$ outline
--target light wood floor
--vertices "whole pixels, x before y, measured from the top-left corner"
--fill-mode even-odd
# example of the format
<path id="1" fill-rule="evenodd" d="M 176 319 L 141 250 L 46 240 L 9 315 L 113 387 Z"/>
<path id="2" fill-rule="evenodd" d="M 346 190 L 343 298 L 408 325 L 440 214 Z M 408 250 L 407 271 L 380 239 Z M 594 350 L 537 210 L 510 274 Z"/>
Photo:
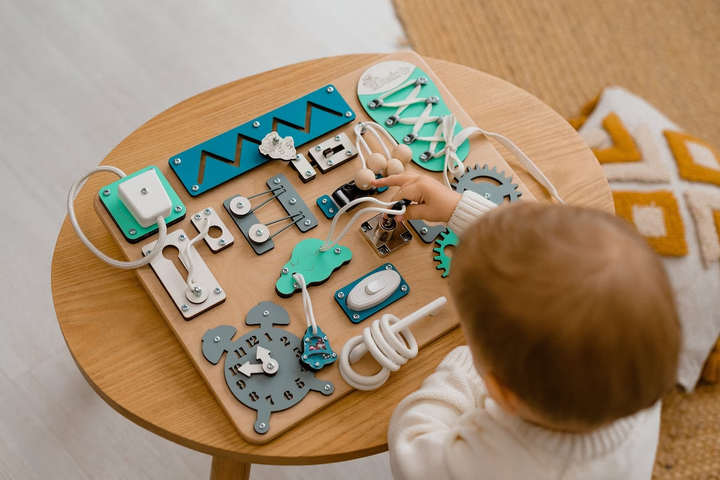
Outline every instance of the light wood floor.
<path id="1" fill-rule="evenodd" d="M 192 95 L 235 79 L 311 58 L 349 53 L 394 51 L 404 37 L 389 0 L 350 2 L 285 0 L 272 2 L 241 1 L 139 0 L 0 0 L 0 273 L 3 304 L 0 308 L 0 479 L 195 479 L 208 477 L 211 458 L 172 443 L 138 427 L 111 409 L 94 393 L 77 370 L 67 350 L 55 318 L 50 291 L 50 265 L 55 239 L 65 216 L 66 193 L 75 177 L 101 160 L 123 138 L 155 114 Z M 386 454 L 350 462 L 314 467 L 253 466 L 252 479 L 391 478 Z"/>

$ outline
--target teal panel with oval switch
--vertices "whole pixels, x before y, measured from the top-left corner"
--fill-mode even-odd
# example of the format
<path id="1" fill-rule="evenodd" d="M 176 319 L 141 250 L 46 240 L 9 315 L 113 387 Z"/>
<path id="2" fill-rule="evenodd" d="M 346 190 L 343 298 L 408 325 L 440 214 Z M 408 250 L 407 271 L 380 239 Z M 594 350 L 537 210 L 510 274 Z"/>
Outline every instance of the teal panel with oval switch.
<path id="1" fill-rule="evenodd" d="M 167 226 L 173 225 L 183 219 L 186 214 L 186 208 L 159 168 L 152 166 L 148 166 L 101 188 L 98 194 L 103 205 L 127 241 L 134 244 L 158 232 L 157 223 L 145 229 L 137 222 L 118 196 L 118 185 L 149 170 L 154 169 L 173 206 L 171 213 L 165 220 Z"/>
<path id="2" fill-rule="evenodd" d="M 370 272 L 335 292 L 334 298 L 342 309 L 350 321 L 354 323 L 359 323 L 373 315 L 408 294 L 410 289 L 404 279 L 391 263 L 387 263 Z M 353 311 L 347 304 L 347 299 L 349 294 L 353 289 L 357 285 L 366 278 L 384 270 L 395 270 L 400 276 L 400 283 L 392 295 L 384 301 L 377 305 L 362 311 Z"/>

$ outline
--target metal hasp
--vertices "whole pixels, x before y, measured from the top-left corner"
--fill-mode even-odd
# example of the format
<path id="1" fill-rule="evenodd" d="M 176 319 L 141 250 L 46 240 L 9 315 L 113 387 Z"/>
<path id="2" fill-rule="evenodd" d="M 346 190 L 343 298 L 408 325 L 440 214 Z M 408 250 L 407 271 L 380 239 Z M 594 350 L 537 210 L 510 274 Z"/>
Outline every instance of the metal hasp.
<path id="1" fill-rule="evenodd" d="M 305 367 L 315 372 L 317 372 L 325 366 L 333 363 L 337 360 L 337 355 L 331 348 L 329 339 L 318 326 L 316 332 L 313 332 L 313 327 L 309 325 L 303 337 L 303 352 L 300 359 L 300 363 Z"/>
<path id="2" fill-rule="evenodd" d="M 472 191 L 480 195 L 498 205 L 500 205 L 504 202 L 504 198 L 508 198 L 510 202 L 518 201 L 523 192 L 517 190 L 520 185 L 512 183 L 512 177 L 507 177 L 503 171 L 498 172 L 496 167 L 489 168 L 486 163 L 482 168 L 477 165 L 467 168 L 460 178 L 451 185 L 458 193 L 462 193 L 466 190 Z M 477 181 L 475 180 L 489 179 L 491 181 Z"/>
<path id="3" fill-rule="evenodd" d="M 204 357 L 213 364 L 217 364 L 227 351 L 224 368 L 225 382 L 238 401 L 257 412 L 254 430 L 259 434 L 268 433 L 271 413 L 285 410 L 297 404 L 312 390 L 327 396 L 333 393 L 335 387 L 331 382 L 318 379 L 314 376 L 314 372 L 300 364 L 300 359 L 303 349 L 301 340 L 289 331 L 274 326 L 279 325 L 289 325 L 290 317 L 285 309 L 269 301 L 260 303 L 249 311 L 245 321 L 248 326 L 259 327 L 232 341 L 238 329 L 228 325 L 222 325 L 207 331 L 202 338 L 202 349 Z"/>
<path id="4" fill-rule="evenodd" d="M 198 212 L 191 216 L 191 223 L 199 233 L 202 230 L 204 219 L 207 218 L 211 229 L 214 227 L 221 229 L 221 233 L 219 237 L 212 237 L 208 234 L 203 239 L 206 244 L 212 253 L 217 253 L 229 247 L 234 244 L 234 237 L 215 210 L 209 207 Z"/>
<path id="5" fill-rule="evenodd" d="M 301 288 L 293 278 L 293 273 L 299 273 L 303 275 L 307 283 L 307 287 L 321 284 L 328 280 L 333 273 L 352 259 L 352 252 L 346 247 L 339 245 L 325 251 L 320 250 L 325 241 L 314 238 L 308 238 L 298 243 L 293 250 L 290 261 L 285 264 L 281 270 L 279 278 L 276 283 L 276 293 L 283 298 L 290 298 L 295 292 L 300 292 Z"/>
<path id="6" fill-rule="evenodd" d="M 395 251 L 408 243 L 413 239 L 413 235 L 402 222 L 397 222 L 394 215 L 382 213 L 373 217 L 361 225 L 360 229 L 365 237 L 380 257 L 384 257 Z M 392 209 L 399 209 L 404 200 L 395 204 Z"/>
<path id="7" fill-rule="evenodd" d="M 223 205 L 256 254 L 261 255 L 274 248 L 274 243 L 272 238 L 294 223 L 300 231 L 304 233 L 318 225 L 318 220 L 284 174 L 278 174 L 270 178 L 266 183 L 269 189 L 256 195 L 268 194 L 272 196 L 252 209 L 248 198 L 238 195 L 224 200 Z M 276 219 L 266 223 L 260 222 L 254 211 L 273 198 L 277 198 L 289 216 L 284 219 Z M 275 233 L 271 235 L 265 230 L 266 225 L 285 220 L 290 222 Z M 262 235 L 258 235 L 258 226 L 263 227 Z"/>
<path id="8" fill-rule="evenodd" d="M 149 264 L 185 320 L 190 320 L 197 316 L 222 303 L 226 300 L 226 294 L 213 275 L 194 246 L 190 246 L 189 253 L 194 266 L 193 275 L 194 282 L 202 288 L 196 292 L 190 291 L 186 280 L 177 269 L 171 260 L 167 259 L 162 253 L 156 256 Z M 179 253 L 190 240 L 181 228 L 172 232 L 168 233 L 165 246 L 173 246 L 177 248 Z M 151 252 L 157 241 L 142 246 L 143 257 Z M 189 267 L 178 257 L 187 271 Z"/>
<path id="9" fill-rule="evenodd" d="M 297 153 L 294 159 L 290 161 L 291 167 L 298 172 L 299 177 L 304 184 L 316 178 L 316 171 L 307 159 L 302 153 Z"/>
<path id="10" fill-rule="evenodd" d="M 334 297 L 340 307 L 352 323 L 359 323 L 375 314 L 386 307 L 394 303 L 409 293 L 410 289 L 406 282 L 392 264 L 387 263 L 364 275 L 353 282 L 343 287 L 335 292 Z M 381 302 L 371 307 L 364 310 L 354 310 L 348 306 L 348 300 L 351 293 L 359 286 L 365 291 L 369 285 L 373 294 L 382 293 L 373 291 L 369 281 L 367 285 L 361 285 L 365 280 L 370 279 L 375 275 L 386 271 L 396 271 L 400 280 L 391 295 Z"/>
<path id="11" fill-rule="evenodd" d="M 119 230 L 128 242 L 132 244 L 139 242 L 158 232 L 157 223 L 145 228 L 139 224 L 128 209 L 119 198 L 118 189 L 119 185 L 151 169 L 155 172 L 172 203 L 171 214 L 164 219 L 168 227 L 175 224 L 185 218 L 186 208 L 159 168 L 152 166 L 148 166 L 101 188 L 98 193 L 101 202 Z"/>
<path id="12" fill-rule="evenodd" d="M 312 160 L 318 167 L 321 172 L 325 173 L 357 157 L 358 151 L 345 133 L 341 133 L 329 139 L 310 148 L 308 154 Z"/>
<path id="13" fill-rule="evenodd" d="M 427 117 L 441 118 L 452 113 L 447 106 L 432 78 L 419 68 L 411 63 L 402 61 L 388 61 L 373 65 L 359 77 L 357 92 L 359 101 L 372 120 L 381 125 L 400 144 L 404 143 L 412 149 L 412 161 L 424 169 L 437 172 L 445 170 L 445 154 L 433 159 L 435 153 L 445 147 L 444 141 L 433 145 L 422 138 L 431 137 L 440 132 L 442 127 L 435 121 L 425 122 L 416 133 L 414 123 L 402 123 L 400 119 Z M 469 152 L 469 141 L 465 140 L 457 149 L 456 154 L 461 161 L 465 160 Z M 455 135 L 463 129 L 459 122 L 455 126 Z M 430 115 L 422 115 L 428 107 Z M 405 101 L 411 101 L 407 106 L 402 105 Z M 429 150 L 432 145 L 435 150 Z"/>
<path id="14" fill-rule="evenodd" d="M 259 146 L 266 135 L 275 130 L 280 137 L 292 136 L 296 148 L 356 119 L 355 114 L 344 99 L 333 86 L 327 85 L 313 92 L 221 134 L 169 158 L 168 163 L 191 196 L 197 196 L 271 160 L 260 153 Z"/>

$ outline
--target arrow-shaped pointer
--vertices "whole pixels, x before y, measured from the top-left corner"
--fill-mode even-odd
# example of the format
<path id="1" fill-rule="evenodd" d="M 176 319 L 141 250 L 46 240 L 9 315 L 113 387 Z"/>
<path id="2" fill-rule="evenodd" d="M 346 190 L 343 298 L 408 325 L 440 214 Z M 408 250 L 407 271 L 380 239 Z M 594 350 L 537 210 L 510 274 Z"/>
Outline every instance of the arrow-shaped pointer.
<path id="1" fill-rule="evenodd" d="M 264 373 L 263 365 L 261 364 L 252 363 L 249 361 L 242 365 L 238 370 L 241 373 L 250 378 L 252 374 L 259 373 Z"/>

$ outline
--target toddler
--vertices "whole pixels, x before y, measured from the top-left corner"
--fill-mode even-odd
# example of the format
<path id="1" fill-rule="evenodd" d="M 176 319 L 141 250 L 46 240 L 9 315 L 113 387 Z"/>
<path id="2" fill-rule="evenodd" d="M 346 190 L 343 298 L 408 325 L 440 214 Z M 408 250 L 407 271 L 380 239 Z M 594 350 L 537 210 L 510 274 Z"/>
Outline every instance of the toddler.
<path id="1" fill-rule="evenodd" d="M 404 217 L 446 222 L 462 239 L 452 263 L 451 290 L 468 346 L 455 348 L 423 383 L 420 389 L 399 403 L 391 419 L 388 436 L 392 471 L 395 479 L 649 479 L 652 472 L 660 425 L 660 397 L 675 384 L 680 341 L 680 329 L 670 286 L 660 261 L 631 226 L 600 211 L 523 201 L 500 208 L 469 190 L 460 195 L 427 176 L 402 174 L 375 181 L 377 186 L 400 186 L 394 199 L 409 199 L 419 203 L 408 208 Z"/>

